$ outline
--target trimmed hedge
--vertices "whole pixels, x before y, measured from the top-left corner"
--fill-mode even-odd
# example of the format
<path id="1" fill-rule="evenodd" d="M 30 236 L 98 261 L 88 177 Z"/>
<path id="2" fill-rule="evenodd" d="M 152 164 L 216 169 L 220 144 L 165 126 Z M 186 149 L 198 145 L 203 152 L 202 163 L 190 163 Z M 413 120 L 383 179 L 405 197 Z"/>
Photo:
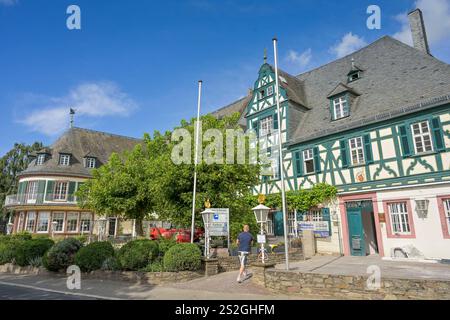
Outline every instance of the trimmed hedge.
<path id="1" fill-rule="evenodd" d="M 162 237 L 158 240 L 159 252 L 160 256 L 164 256 L 167 251 L 172 247 L 176 245 L 177 243 L 175 240 L 171 239 L 166 239 Z"/>
<path id="2" fill-rule="evenodd" d="M 43 260 L 44 267 L 50 271 L 58 271 L 62 269 L 65 269 L 69 266 L 74 264 L 74 256 L 82 246 L 81 242 L 73 238 L 69 238 L 61 241 L 57 243 L 44 255 Z"/>
<path id="3" fill-rule="evenodd" d="M 152 262 L 158 255 L 159 251 L 157 242 L 152 240 L 144 239 L 139 239 L 141 240 L 136 240 L 126 243 L 118 252 L 117 256 L 122 269 L 127 270 L 133 271 L 137 271 L 142 268 L 144 268 Z"/>
<path id="4" fill-rule="evenodd" d="M 201 252 L 196 244 L 186 243 L 181 243 L 172 247 L 168 250 L 164 256 L 164 267 L 165 271 L 171 271 L 175 272 L 182 271 L 195 271 L 200 269 L 201 265 Z"/>
<path id="5" fill-rule="evenodd" d="M 0 265 L 1 265 L 12 262 L 14 255 L 14 245 L 10 242 L 12 242 L 12 240 L 10 236 L 4 236 L 0 238 Z"/>
<path id="6" fill-rule="evenodd" d="M 37 239 L 13 241 L 10 243 L 14 245 L 14 250 L 13 255 L 14 263 L 20 266 L 26 266 L 30 265 L 30 260 L 43 257 L 45 254 L 54 244 L 53 240 L 46 238 L 37 238 Z"/>
<path id="7" fill-rule="evenodd" d="M 103 264 L 105 260 L 114 256 L 114 249 L 110 242 L 95 242 L 81 248 L 76 254 L 74 260 L 76 265 L 78 265 L 83 272 L 89 272 L 101 269 Z"/>

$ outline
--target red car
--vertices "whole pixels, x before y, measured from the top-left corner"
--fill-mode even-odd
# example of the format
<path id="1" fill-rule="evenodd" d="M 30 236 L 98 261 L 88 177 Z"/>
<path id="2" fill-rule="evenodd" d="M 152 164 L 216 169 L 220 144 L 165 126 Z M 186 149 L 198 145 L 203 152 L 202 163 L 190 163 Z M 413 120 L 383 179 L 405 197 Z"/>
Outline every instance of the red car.
<path id="1" fill-rule="evenodd" d="M 168 239 L 175 239 L 179 243 L 187 243 L 191 241 L 191 231 L 188 229 L 178 229 L 174 228 L 170 229 L 160 228 L 151 228 L 150 233 L 150 238 L 153 240 L 159 239 L 161 237 Z M 194 241 L 196 241 L 202 236 L 204 232 L 202 228 L 196 228 L 194 235 Z"/>

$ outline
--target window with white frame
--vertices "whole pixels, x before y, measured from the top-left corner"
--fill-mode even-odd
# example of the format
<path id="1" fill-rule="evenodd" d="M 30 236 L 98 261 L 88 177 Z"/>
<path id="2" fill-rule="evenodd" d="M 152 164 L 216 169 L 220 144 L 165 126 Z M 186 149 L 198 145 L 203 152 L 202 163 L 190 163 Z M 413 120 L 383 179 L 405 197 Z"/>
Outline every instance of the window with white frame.
<path id="1" fill-rule="evenodd" d="M 450 199 L 444 199 L 443 202 L 444 212 L 447 224 L 447 229 L 449 232 L 450 234 Z"/>
<path id="2" fill-rule="evenodd" d="M 59 165 L 64 166 L 69 166 L 70 164 L 70 155 L 66 154 L 61 154 L 60 157 L 59 161 Z"/>
<path id="3" fill-rule="evenodd" d="M 348 104 L 347 100 L 345 96 L 343 96 L 333 99 L 333 104 L 334 120 L 335 120 L 346 117 L 349 115 L 348 110 Z"/>
<path id="4" fill-rule="evenodd" d="M 29 201 L 34 201 L 37 199 L 38 193 L 38 181 L 29 181 L 28 184 L 26 192 L 26 200 Z"/>
<path id="5" fill-rule="evenodd" d="M 68 182 L 59 181 L 58 183 L 57 181 L 55 185 L 54 200 L 60 201 L 63 201 L 67 199 L 68 186 Z"/>
<path id="6" fill-rule="evenodd" d="M 36 165 L 43 165 L 46 159 L 46 155 L 44 154 L 39 154 L 36 161 Z"/>
<path id="7" fill-rule="evenodd" d="M 53 222 L 57 222 L 56 223 L 54 226 L 54 232 L 63 232 L 64 230 L 64 222 L 65 214 L 63 213 L 53 213 L 52 221 L 52 225 L 53 227 Z"/>
<path id="8" fill-rule="evenodd" d="M 76 212 L 69 212 L 67 215 L 67 232 L 77 232 L 78 230 L 78 222 L 79 214 Z"/>
<path id="9" fill-rule="evenodd" d="M 350 149 L 351 159 L 353 165 L 362 164 L 366 163 L 365 162 L 364 153 L 363 142 L 362 137 L 357 137 L 349 140 Z"/>
<path id="10" fill-rule="evenodd" d="M 306 174 L 314 173 L 315 171 L 313 152 L 313 149 L 308 149 L 303 151 L 303 153 L 304 169 Z"/>
<path id="11" fill-rule="evenodd" d="M 48 212 L 39 212 L 38 217 L 37 233 L 47 233 L 49 230 L 49 225 L 50 213 Z"/>
<path id="12" fill-rule="evenodd" d="M 91 231 L 92 219 L 92 214 L 90 213 L 82 213 L 80 217 L 80 231 L 83 233 L 89 232 Z"/>
<path id="13" fill-rule="evenodd" d="M 273 129 L 273 120 L 272 116 L 268 116 L 270 117 L 262 118 L 264 119 L 260 120 L 260 136 L 265 136 L 271 133 Z"/>
<path id="14" fill-rule="evenodd" d="M 398 202 L 396 203 L 389 203 L 388 205 L 391 222 L 392 233 L 397 234 L 410 234 L 411 232 L 409 217 L 408 213 L 407 202 Z"/>
<path id="15" fill-rule="evenodd" d="M 318 209 L 312 209 L 306 212 L 302 215 L 303 221 L 309 221 L 318 222 L 323 221 L 322 210 L 317 208 Z"/>
<path id="16" fill-rule="evenodd" d="M 431 135 L 428 121 L 424 121 L 416 123 L 415 123 L 411 125 L 412 132 L 413 136 L 414 145 L 416 153 L 420 153 L 433 151 L 433 148 Z"/>
<path id="17" fill-rule="evenodd" d="M 295 212 L 288 212 L 288 234 L 291 235 L 295 235 L 296 226 L 295 225 L 296 220 L 295 217 Z"/>
<path id="18" fill-rule="evenodd" d="M 274 90 L 273 86 L 269 86 L 267 89 L 267 96 L 269 96 L 273 95 L 274 91 Z"/>
<path id="19" fill-rule="evenodd" d="M 33 233 L 35 228 L 36 218 L 36 213 L 34 212 L 28 212 L 25 226 L 25 231 Z"/>
<path id="20" fill-rule="evenodd" d="M 91 157 L 87 157 L 85 161 L 86 161 L 86 168 L 95 168 L 96 166 L 96 158 Z"/>

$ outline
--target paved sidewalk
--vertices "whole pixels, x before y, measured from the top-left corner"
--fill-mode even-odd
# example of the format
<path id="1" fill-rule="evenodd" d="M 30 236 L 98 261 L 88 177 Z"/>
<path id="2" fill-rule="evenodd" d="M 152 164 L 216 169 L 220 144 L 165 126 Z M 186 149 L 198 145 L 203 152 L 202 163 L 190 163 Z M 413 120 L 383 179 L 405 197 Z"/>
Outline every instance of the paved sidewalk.
<path id="1" fill-rule="evenodd" d="M 290 269 L 294 272 L 313 273 L 339 275 L 354 275 L 367 276 L 367 268 L 373 264 L 381 268 L 381 277 L 407 279 L 425 279 L 450 281 L 450 264 L 410 261 L 395 261 L 382 259 L 378 256 L 374 255 L 373 256 L 359 257 L 347 256 L 343 257 L 333 256 L 316 256 L 310 259 L 304 261 L 294 262 L 290 264 Z M 285 268 L 285 264 L 280 264 L 275 267 L 280 270 Z"/>
<path id="2" fill-rule="evenodd" d="M 82 279 L 81 290 L 69 290 L 66 286 L 66 277 L 59 275 L 24 275 L 0 274 L 0 285 L 2 289 L 2 297 L 6 296 L 5 291 L 9 286 L 12 291 L 29 291 L 28 295 L 21 292 L 18 299 L 38 299 L 40 292 L 51 300 L 53 295 L 57 295 L 59 300 L 63 294 L 69 299 L 77 298 L 94 299 L 124 299 L 157 300 L 264 300 L 287 299 L 293 300 L 302 299 L 313 299 L 321 297 L 289 296 L 276 294 L 256 285 L 250 281 L 246 281 L 241 284 L 236 283 L 236 272 L 228 272 L 211 277 L 198 279 L 184 283 L 179 283 L 156 286 L 136 284 L 125 281 Z"/>

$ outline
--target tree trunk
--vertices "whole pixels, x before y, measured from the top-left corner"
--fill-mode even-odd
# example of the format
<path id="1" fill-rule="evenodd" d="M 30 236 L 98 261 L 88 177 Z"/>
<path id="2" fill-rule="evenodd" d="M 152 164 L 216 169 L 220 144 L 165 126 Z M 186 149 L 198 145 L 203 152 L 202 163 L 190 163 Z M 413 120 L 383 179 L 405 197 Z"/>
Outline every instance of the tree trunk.
<path id="1" fill-rule="evenodd" d="M 144 236 L 143 223 L 143 219 L 141 218 L 139 219 L 135 219 L 135 224 L 136 232 L 137 236 L 141 237 Z"/>

